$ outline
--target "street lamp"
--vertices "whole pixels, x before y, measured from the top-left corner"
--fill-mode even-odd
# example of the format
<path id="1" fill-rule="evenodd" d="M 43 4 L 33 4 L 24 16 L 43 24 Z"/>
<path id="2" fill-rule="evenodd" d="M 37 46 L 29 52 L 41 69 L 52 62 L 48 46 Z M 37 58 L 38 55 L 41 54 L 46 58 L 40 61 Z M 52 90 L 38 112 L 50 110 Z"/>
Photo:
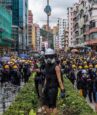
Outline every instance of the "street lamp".
<path id="1" fill-rule="evenodd" d="M 49 18 L 51 14 L 51 8 L 49 4 L 49 0 L 47 0 L 47 4 L 44 10 L 45 14 L 46 12 L 47 18 L 47 32 L 48 30 L 47 36 L 48 46 L 50 46 L 49 39 Z"/>

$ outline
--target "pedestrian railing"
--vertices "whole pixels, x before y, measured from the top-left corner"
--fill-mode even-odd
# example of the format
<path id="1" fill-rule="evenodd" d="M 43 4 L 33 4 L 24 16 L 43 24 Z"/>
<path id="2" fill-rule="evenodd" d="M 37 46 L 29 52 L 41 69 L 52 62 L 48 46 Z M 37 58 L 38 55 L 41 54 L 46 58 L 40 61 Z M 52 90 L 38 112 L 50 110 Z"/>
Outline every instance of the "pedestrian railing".
<path id="1" fill-rule="evenodd" d="M 0 91 L 0 113 L 6 112 L 4 111 L 9 107 L 13 100 L 15 100 L 15 98 L 20 89 L 20 86 L 18 86 L 14 85 L 9 82 L 4 83 L 2 86 L 1 84 Z"/>

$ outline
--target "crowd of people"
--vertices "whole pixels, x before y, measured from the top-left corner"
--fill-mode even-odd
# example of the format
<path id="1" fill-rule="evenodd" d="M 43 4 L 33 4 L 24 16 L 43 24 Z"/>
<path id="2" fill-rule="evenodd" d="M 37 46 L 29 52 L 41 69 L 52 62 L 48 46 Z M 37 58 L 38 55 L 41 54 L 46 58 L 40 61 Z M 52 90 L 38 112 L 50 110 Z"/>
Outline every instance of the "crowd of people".
<path id="1" fill-rule="evenodd" d="M 2 87 L 5 83 L 10 83 L 14 85 L 15 86 L 19 86 L 21 85 L 21 81 L 22 82 L 26 83 L 28 80 L 31 74 L 31 70 L 32 62 L 30 59 L 22 59 L 18 57 L 11 57 L 9 61 L 0 61 L 0 82 Z"/>
<path id="2" fill-rule="evenodd" d="M 79 91 L 80 95 L 84 97 L 84 98 L 88 98 L 89 102 L 94 104 L 95 102 L 95 109 L 97 112 L 97 60 L 97 56 L 91 54 L 93 53 L 89 52 L 86 54 L 65 53 L 56 57 L 54 53 L 54 56 L 53 53 L 49 52 L 51 53 L 47 54 L 45 52 L 45 58 L 40 61 L 41 62 L 41 66 L 37 66 L 39 67 L 35 69 L 37 73 L 35 78 L 36 87 L 38 95 L 42 102 L 46 101 L 47 102 L 45 103 L 41 103 L 45 105 L 50 109 L 48 110 L 54 110 L 52 109 L 56 108 L 56 103 L 58 91 L 58 87 L 60 87 L 61 91 L 61 97 L 65 97 L 65 88 L 63 80 L 63 75 L 70 80 L 74 87 L 76 89 Z M 44 96 L 43 97 L 42 89 L 47 89 L 43 91 L 45 92 Z M 38 110 L 41 111 L 41 109 Z M 45 99 L 46 96 L 46 100 Z M 45 84 L 47 85 L 44 85 Z M 57 90 L 54 90 L 55 89 Z"/>
<path id="3" fill-rule="evenodd" d="M 20 86 L 22 81 L 26 83 L 26 81 L 27 83 L 32 72 L 36 72 L 35 79 L 35 86 L 37 95 L 41 104 L 40 103 L 41 107 L 38 109 L 37 113 L 48 113 L 49 115 L 53 112 L 54 115 L 58 115 L 58 111 L 56 107 L 56 103 L 58 94 L 58 89 L 59 87 L 61 92 L 60 95 L 63 99 L 65 96 L 65 86 L 63 78 L 63 75 L 65 75 L 65 77 L 69 79 L 74 86 L 74 88 L 78 90 L 81 96 L 82 96 L 85 98 L 89 98 L 90 103 L 96 103 L 96 105 L 95 107 L 97 112 L 97 55 L 92 55 L 91 53 L 83 54 L 85 53 L 81 54 L 64 53 L 61 55 L 56 55 L 55 51 L 54 50 L 49 48 L 44 53 L 43 52 L 41 57 L 35 58 L 24 59 L 17 57 L 10 57 L 10 60 L 6 62 L 0 62 L 0 79 L 1 85 L 2 87 L 4 83 L 9 82 L 13 84 L 13 85 Z"/>
<path id="4" fill-rule="evenodd" d="M 72 83 L 77 90 L 79 91 L 80 95 L 84 97 L 84 98 L 88 98 L 90 103 L 94 103 L 96 104 L 95 108 L 97 112 L 97 55 L 92 55 L 89 53 L 87 54 L 82 54 L 84 55 L 76 54 L 68 55 L 68 57 L 61 57 L 61 61 L 62 65 L 61 63 L 63 70 L 63 72 L 66 76 Z"/>

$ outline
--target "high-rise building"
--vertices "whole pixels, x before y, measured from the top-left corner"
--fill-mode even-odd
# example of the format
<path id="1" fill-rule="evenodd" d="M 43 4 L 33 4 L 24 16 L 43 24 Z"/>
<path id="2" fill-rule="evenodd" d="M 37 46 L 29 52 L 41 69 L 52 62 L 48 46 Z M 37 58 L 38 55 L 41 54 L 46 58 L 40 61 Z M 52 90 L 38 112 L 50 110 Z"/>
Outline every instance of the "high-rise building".
<path id="1" fill-rule="evenodd" d="M 53 37 L 54 41 L 53 39 L 54 43 L 54 49 L 57 50 L 59 49 L 58 42 L 59 44 L 58 39 L 58 26 L 54 26 L 53 29 Z"/>
<path id="2" fill-rule="evenodd" d="M 73 14 L 74 16 L 73 11 L 73 7 L 68 7 L 67 9 L 68 11 L 68 15 L 67 13 L 68 17 L 68 33 L 69 31 L 68 35 L 69 43 L 69 47 L 72 47 L 74 44 L 73 31 L 73 16 L 74 18 Z"/>
<path id="3" fill-rule="evenodd" d="M 9 9 L 7 9 L 6 4 L 5 6 L 1 0 L 0 3 L 0 47 L 1 45 L 0 49 L 1 47 L 0 51 L 4 51 L 2 52 L 6 51 L 5 52 L 9 50 L 9 48 L 10 50 L 13 42 L 12 35 L 12 17 L 11 13 Z"/>
<path id="4" fill-rule="evenodd" d="M 73 33 L 72 35 L 74 39 L 73 43 L 75 47 L 79 47 L 88 46 L 96 50 L 97 50 L 97 12 L 96 14 L 97 10 L 97 0 L 79 0 L 79 2 L 74 4 L 71 11 L 69 8 L 69 14 L 71 14 L 72 12 L 73 10 L 73 12 L 72 16 L 70 15 L 67 16 L 69 17 L 67 18 L 72 19 L 73 17 L 73 30 L 71 25 L 70 23 L 72 23 L 72 21 L 70 22 L 70 19 L 69 21 L 70 26 L 69 24 L 69 26 L 70 30 L 69 28 L 69 33 L 71 33 L 71 29 Z M 71 41 L 70 39 L 69 42 Z"/>
<path id="5" fill-rule="evenodd" d="M 0 0 L 0 5 L 1 5 L 7 9 L 11 14 L 12 12 L 12 0 Z"/>
<path id="6" fill-rule="evenodd" d="M 67 25 L 67 19 L 63 19 L 59 18 L 58 21 L 58 35 L 59 47 L 60 51 L 62 49 L 64 49 L 64 42 L 65 44 L 64 37 L 64 30 L 66 29 Z"/>
<path id="7" fill-rule="evenodd" d="M 65 40 L 63 41 L 65 41 L 64 45 L 64 49 L 66 52 L 69 47 L 69 39 L 68 35 L 69 37 L 68 27 L 67 27 L 64 32 L 64 36 Z"/>
<path id="8" fill-rule="evenodd" d="M 31 10 L 29 10 L 28 13 L 28 35 L 27 46 L 32 49 L 32 31 L 33 19 L 33 15 Z"/>
<path id="9" fill-rule="evenodd" d="M 16 49 L 17 51 L 21 50 L 25 50 L 27 46 L 27 30 L 28 32 L 27 28 L 28 30 L 27 23 L 28 19 L 27 21 L 28 17 L 28 0 L 12 0 L 12 17 L 13 31 L 13 36 L 15 37 L 16 41 Z"/>
<path id="10" fill-rule="evenodd" d="M 77 15 L 78 13 L 79 4 L 77 3 L 75 3 L 73 7 L 73 27 L 72 31 L 73 35 L 72 33 L 73 39 L 73 45 L 74 47 L 77 43 L 78 45 L 78 41 L 79 37 L 78 39 L 79 33 L 79 20 L 78 22 L 79 18 L 79 15 Z"/>
<path id="11" fill-rule="evenodd" d="M 28 31 L 28 0 L 22 0 L 23 2 L 23 37 L 24 45 L 23 49 L 26 50 L 27 46 L 27 42 L 28 38 L 27 39 Z M 20 1 L 21 0 L 19 0 L 19 1 Z M 21 5 L 20 4 L 20 6 L 21 6 Z"/>
<path id="12" fill-rule="evenodd" d="M 32 40 L 33 50 L 39 51 L 40 50 L 42 49 L 39 47 L 41 47 L 40 34 L 40 28 L 38 24 L 33 24 L 32 33 Z"/>

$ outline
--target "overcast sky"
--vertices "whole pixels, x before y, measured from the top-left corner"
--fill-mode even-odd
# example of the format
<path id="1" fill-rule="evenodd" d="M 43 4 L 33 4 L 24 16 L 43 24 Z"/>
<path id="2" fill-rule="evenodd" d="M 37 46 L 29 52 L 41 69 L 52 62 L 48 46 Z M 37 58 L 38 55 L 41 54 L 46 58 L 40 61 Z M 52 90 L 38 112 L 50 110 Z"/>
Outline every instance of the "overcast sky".
<path id="1" fill-rule="evenodd" d="M 56 24 L 57 22 L 57 18 L 61 17 L 59 18 L 65 18 L 66 20 L 67 16 L 66 17 L 67 13 L 67 7 L 73 6 L 72 5 L 76 2 L 78 2 L 78 0 L 49 0 L 50 2 L 51 7 L 52 11 L 52 14 L 50 18 L 50 24 L 51 26 Z M 46 23 L 46 18 L 47 18 L 45 13 L 44 10 L 45 7 L 47 3 L 47 0 L 29 0 L 29 9 L 32 10 L 34 21 L 34 23 L 37 23 L 41 26 Z"/>

